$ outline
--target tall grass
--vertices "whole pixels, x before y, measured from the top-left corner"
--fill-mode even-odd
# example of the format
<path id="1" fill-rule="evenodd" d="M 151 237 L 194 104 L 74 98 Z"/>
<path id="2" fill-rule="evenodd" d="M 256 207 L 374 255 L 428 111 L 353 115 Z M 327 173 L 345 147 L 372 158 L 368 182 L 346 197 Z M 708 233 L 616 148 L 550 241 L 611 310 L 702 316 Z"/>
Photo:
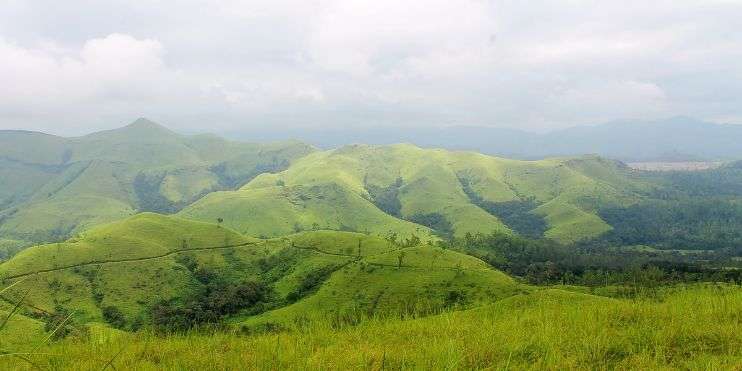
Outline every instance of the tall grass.
<path id="1" fill-rule="evenodd" d="M 742 291 L 739 287 L 707 285 L 676 289 L 657 299 L 612 299 L 553 289 L 515 296 L 486 307 L 409 320 L 372 317 L 355 326 L 339 326 L 331 321 L 316 321 L 282 332 L 251 335 L 223 332 L 213 334 L 193 333 L 163 337 L 148 332 L 100 336 L 93 336 L 87 341 L 65 341 L 48 346 L 46 351 L 64 355 L 37 360 L 44 368 L 84 370 L 100 369 L 109 362 L 117 369 L 158 370 L 209 369 L 374 369 L 701 369 L 740 369 L 742 365 Z M 0 368 L 29 369 L 33 367 L 18 360 L 11 360 Z"/>

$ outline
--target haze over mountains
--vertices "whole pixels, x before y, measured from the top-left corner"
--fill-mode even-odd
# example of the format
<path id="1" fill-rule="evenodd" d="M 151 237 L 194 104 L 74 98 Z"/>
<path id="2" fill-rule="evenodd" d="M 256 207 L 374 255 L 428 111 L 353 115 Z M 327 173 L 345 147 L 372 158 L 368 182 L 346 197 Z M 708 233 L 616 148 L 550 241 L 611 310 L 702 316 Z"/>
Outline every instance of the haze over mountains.
<path id="1" fill-rule="evenodd" d="M 544 133 L 535 133 L 514 129 L 490 127 L 458 126 L 436 127 L 429 126 L 409 127 L 405 126 L 395 127 L 381 125 L 374 127 L 327 127 L 315 126 L 306 129 L 296 128 L 253 128 L 230 133 L 230 137 L 253 140 L 275 140 L 298 139 L 323 148 L 333 148 L 352 143 L 378 144 L 411 143 L 419 146 L 473 151 L 510 158 L 537 159 L 548 157 L 594 154 L 629 162 L 638 161 L 698 161 L 733 160 L 742 158 L 742 125 L 712 123 L 688 117 L 674 117 L 656 121 L 641 121 L 621 120 L 594 126 L 581 126 Z"/>
<path id="2" fill-rule="evenodd" d="M 236 188 L 262 172 L 284 170 L 293 159 L 303 156 L 314 149 L 297 142 L 257 144 L 234 142 L 211 135 L 184 136 L 145 119 L 140 119 L 122 128 L 99 132 L 76 138 L 65 138 L 36 132 L 14 131 L 0 131 L 0 245 L 9 241 L 52 241 L 64 238 L 89 226 L 117 220 L 141 211 L 174 212 L 210 191 Z"/>

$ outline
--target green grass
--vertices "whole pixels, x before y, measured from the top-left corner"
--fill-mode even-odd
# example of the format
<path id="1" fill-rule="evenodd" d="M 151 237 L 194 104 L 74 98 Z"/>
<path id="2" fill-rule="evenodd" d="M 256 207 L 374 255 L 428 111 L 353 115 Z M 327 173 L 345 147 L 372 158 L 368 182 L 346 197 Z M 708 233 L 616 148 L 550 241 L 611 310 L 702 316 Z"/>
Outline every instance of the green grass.
<path id="1" fill-rule="evenodd" d="M 544 236 L 564 243 L 571 243 L 598 236 L 612 229 L 613 228 L 595 214 L 589 213 L 571 204 L 555 199 L 536 208 L 533 212 L 544 217 L 549 227 Z"/>
<path id="2" fill-rule="evenodd" d="M 379 235 L 385 235 L 391 231 L 396 232 L 400 237 L 407 238 L 414 234 L 426 240 L 433 238 L 430 229 L 386 214 L 361 196 L 335 184 L 331 183 L 309 186 L 275 186 L 246 191 L 212 193 L 179 213 L 181 217 L 204 221 L 213 221 L 221 217 L 226 225 L 248 235 L 260 237 L 278 237 L 305 230 L 326 229 L 370 232 Z"/>
<path id="3" fill-rule="evenodd" d="M 0 263 L 8 259 L 18 251 L 28 245 L 28 243 L 24 241 L 16 240 L 4 239 L 0 239 Z"/>
<path id="4" fill-rule="evenodd" d="M 211 224 L 183 220 L 150 213 L 143 213 L 123 221 L 97 227 L 66 242 L 36 246 L 22 251 L 12 259 L 0 265 L 0 278 L 8 282 L 23 279 L 27 279 L 4 297 L 18 298 L 24 290 L 31 290 L 27 299 L 35 307 L 48 312 L 54 312 L 59 307 L 76 311 L 76 317 L 83 321 L 100 320 L 100 308 L 110 305 L 116 305 L 131 318 L 139 314 L 145 305 L 156 298 L 168 298 L 178 296 L 191 289 L 194 281 L 193 276 L 174 261 L 178 251 L 238 245 L 256 244 L 257 240 L 245 237 L 228 229 Z"/>
<path id="5" fill-rule="evenodd" d="M 383 240 L 369 239 L 363 241 L 361 258 L 335 261 L 341 266 L 319 288 L 317 292 L 294 304 L 244 320 L 234 319 L 232 323 L 247 329 L 268 325 L 281 327 L 293 323 L 331 316 L 350 317 L 373 314 L 415 313 L 433 313 L 448 307 L 469 307 L 491 302 L 529 289 L 499 271 L 494 270 L 478 259 L 451 251 L 425 245 L 401 249 L 388 248 Z M 345 253 L 352 251 L 355 240 L 345 246 L 351 247 Z M 403 256 L 401 267 L 398 258 L 402 252 Z"/>
<path id="6" fill-rule="evenodd" d="M 213 194 L 183 210 L 181 216 L 206 221 L 223 216 L 226 224 L 246 234 L 257 236 L 278 236 L 315 227 L 333 229 L 367 230 L 379 234 L 392 230 L 401 235 L 409 235 L 411 226 L 403 220 L 442 220 L 450 226 L 430 225 L 445 233 L 450 232 L 459 237 L 469 233 L 512 232 L 498 217 L 477 206 L 463 190 L 462 181 L 470 184 L 472 191 L 484 201 L 495 202 L 533 200 L 541 206 L 530 212 L 545 219 L 549 228 L 545 236 L 566 243 L 598 236 L 611 228 L 597 214 L 597 209 L 603 206 L 632 204 L 638 201 L 651 185 L 635 178 L 619 164 L 596 157 L 553 159 L 538 161 L 520 161 L 497 158 L 474 153 L 422 149 L 411 145 L 401 144 L 388 146 L 353 145 L 330 151 L 313 153 L 297 161 L 285 171 L 274 174 L 262 174 L 237 191 Z M 390 190 L 398 209 L 396 213 L 386 205 L 375 204 L 376 189 Z"/>
<path id="7" fill-rule="evenodd" d="M 370 318 L 355 326 L 337 326 L 330 320 L 301 324 L 290 331 L 247 336 L 229 333 L 201 334 L 195 333 L 161 338 L 148 332 L 113 337 L 100 341 L 64 341 L 41 349 L 56 356 L 35 356 L 33 361 L 58 369 L 99 370 L 120 351 L 113 363 L 117 369 L 162 370 L 191 369 L 217 370 L 228 369 L 488 369 L 567 369 L 584 370 L 609 369 L 737 369 L 742 363 L 742 291 L 739 287 L 709 286 L 679 288 L 666 293 L 661 300 L 617 300 L 552 289 L 540 290 L 515 296 L 472 310 L 456 311 L 418 319 L 380 317 Z M 12 359 L 4 367 L 11 369 L 29 369 L 28 364 Z"/>

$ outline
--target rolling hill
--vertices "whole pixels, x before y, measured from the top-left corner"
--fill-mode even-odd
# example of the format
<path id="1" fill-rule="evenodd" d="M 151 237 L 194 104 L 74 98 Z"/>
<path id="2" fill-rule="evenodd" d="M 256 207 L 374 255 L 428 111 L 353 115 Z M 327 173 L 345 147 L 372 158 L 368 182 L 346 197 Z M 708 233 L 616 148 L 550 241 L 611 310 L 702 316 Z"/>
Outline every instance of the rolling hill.
<path id="1" fill-rule="evenodd" d="M 120 327 L 135 328 L 150 315 L 150 308 L 157 303 L 187 302 L 188 297 L 210 287 L 208 280 L 223 280 L 228 283 L 264 282 L 270 294 L 263 298 L 263 315 L 240 325 L 290 322 L 304 316 L 361 311 L 365 313 L 395 313 L 418 302 L 421 295 L 427 294 L 429 310 L 456 305 L 467 306 L 513 295 L 521 290 L 520 285 L 504 274 L 491 268 L 476 258 L 430 245 L 400 245 L 381 238 L 352 232 L 320 231 L 304 232 L 276 239 L 262 240 L 244 236 L 226 227 L 151 213 L 143 213 L 121 221 L 95 227 L 66 242 L 30 247 L 0 266 L 0 285 L 5 287 L 18 283 L 1 295 L 3 300 L 10 305 L 23 296 L 32 316 L 42 316 L 54 313 L 71 313 L 79 323 L 104 321 L 111 307 L 122 316 Z M 240 314 L 249 317 L 258 309 L 253 308 Z"/>
<path id="2" fill-rule="evenodd" d="M 423 149 L 407 144 L 385 146 L 354 145 L 328 151 L 316 152 L 298 160 L 284 171 L 270 174 L 261 174 L 238 190 L 212 193 L 183 209 L 179 216 L 196 220 L 211 221 L 221 217 L 226 225 L 248 235 L 274 237 L 302 230 L 327 229 L 365 231 L 380 235 L 392 232 L 405 239 L 413 233 L 427 238 L 430 230 L 440 236 L 463 236 L 468 233 L 514 232 L 535 237 L 543 236 L 567 243 L 597 236 L 611 229 L 596 213 L 599 207 L 629 205 L 637 202 L 653 187 L 652 183 L 636 177 L 622 164 L 592 156 L 534 161 L 522 161 L 497 158 L 474 153 Z"/>
<path id="3" fill-rule="evenodd" d="M 121 219 L 141 211 L 174 212 L 212 190 L 235 189 L 260 173 L 285 169 L 293 160 L 313 151 L 309 146 L 297 142 L 258 144 L 232 142 L 211 135 L 182 136 L 145 119 L 140 119 L 125 127 L 76 138 L 63 138 L 34 132 L 0 131 L 0 238 L 22 245 L 34 242 L 57 241 L 94 225 Z"/>

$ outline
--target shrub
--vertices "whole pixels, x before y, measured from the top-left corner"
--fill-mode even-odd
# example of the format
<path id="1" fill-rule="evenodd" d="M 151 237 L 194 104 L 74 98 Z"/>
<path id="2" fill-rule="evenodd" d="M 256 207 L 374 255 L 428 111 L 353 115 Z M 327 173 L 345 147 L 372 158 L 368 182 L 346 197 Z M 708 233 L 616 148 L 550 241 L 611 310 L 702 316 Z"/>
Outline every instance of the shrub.
<path id="1" fill-rule="evenodd" d="M 126 325 L 126 319 L 124 315 L 118 307 L 112 306 L 107 306 L 102 309 L 102 314 L 105 321 L 109 324 L 115 328 L 120 329 L 124 328 Z"/>

